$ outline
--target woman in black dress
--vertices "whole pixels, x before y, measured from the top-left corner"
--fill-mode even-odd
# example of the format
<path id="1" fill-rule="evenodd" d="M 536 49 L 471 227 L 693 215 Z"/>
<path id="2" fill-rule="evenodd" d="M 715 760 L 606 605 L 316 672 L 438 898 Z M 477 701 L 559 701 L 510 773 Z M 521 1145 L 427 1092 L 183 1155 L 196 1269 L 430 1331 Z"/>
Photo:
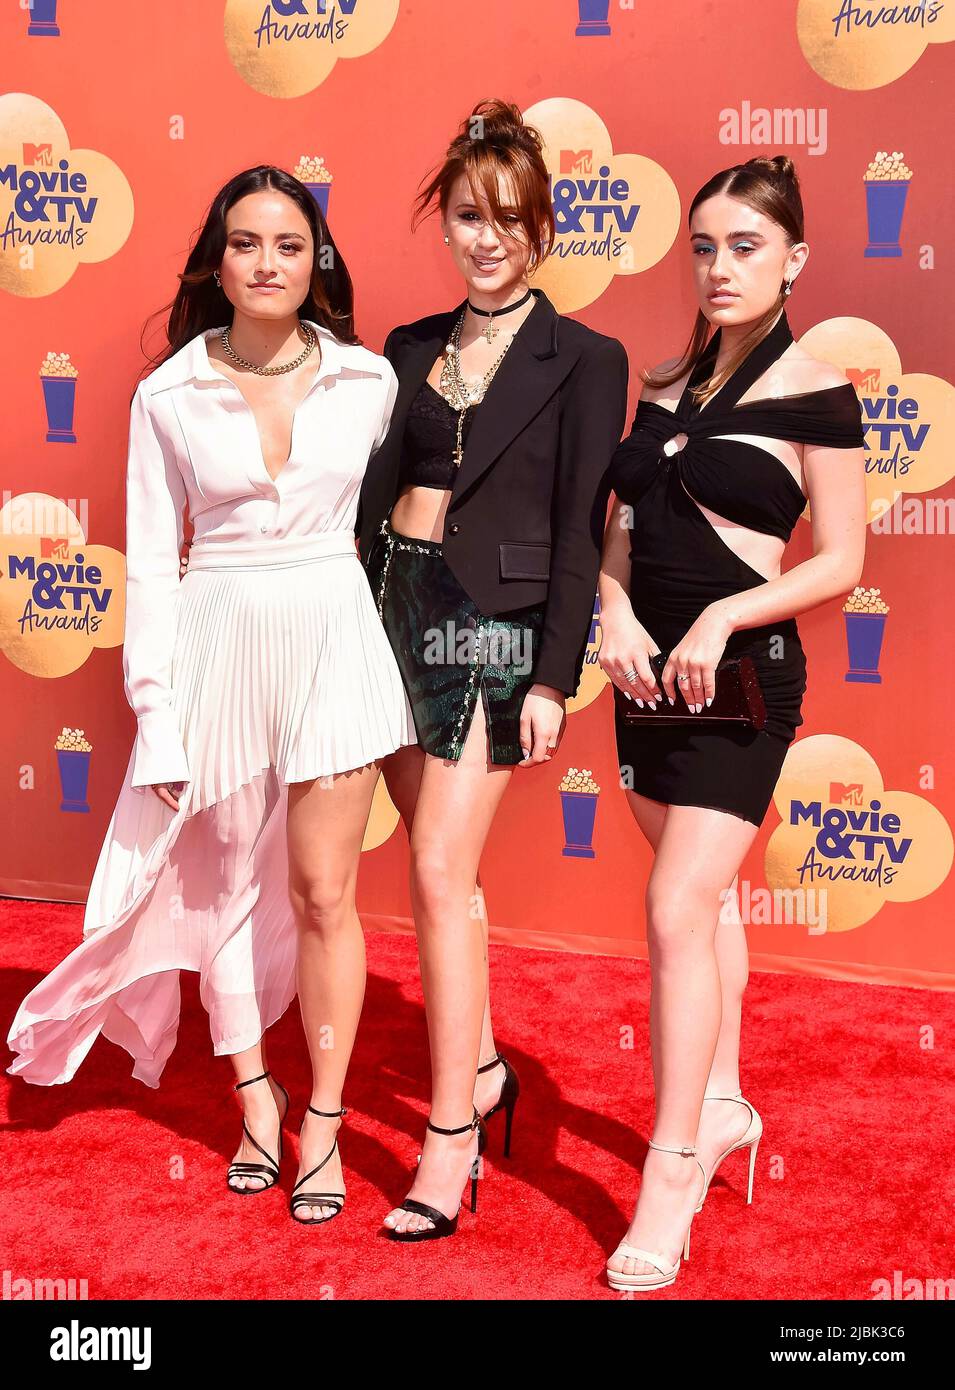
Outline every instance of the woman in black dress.
<path id="1" fill-rule="evenodd" d="M 807 667 L 794 616 L 850 592 L 862 573 L 865 527 L 864 442 L 858 398 L 844 374 L 795 345 L 784 307 L 808 256 L 798 178 L 788 157 L 755 158 L 717 174 L 696 195 L 689 212 L 690 247 L 700 311 L 687 352 L 647 375 L 632 430 L 614 455 L 610 476 L 616 497 L 607 527 L 600 581 L 602 642 L 599 663 L 624 696 L 651 712 L 649 721 L 627 725 L 617 696 L 616 733 L 622 785 L 637 824 L 655 851 L 645 899 L 651 979 L 651 1040 L 656 1091 L 656 1121 L 633 1222 L 606 1269 L 614 1289 L 651 1289 L 672 1283 L 716 1166 L 737 1147 L 750 1152 L 750 1187 L 762 1122 L 739 1088 L 740 1004 L 747 977 L 746 941 L 736 899 L 736 875 L 764 817 L 801 714 Z M 670 725 L 659 709 L 664 700 L 701 713 L 713 699 L 717 662 L 746 653 L 754 662 L 768 712 L 765 727 L 714 723 Z M 781 575 L 780 558 L 807 501 L 812 505 L 813 556 Z M 659 651 L 669 657 L 658 682 L 648 662 Z"/>
<path id="2" fill-rule="evenodd" d="M 436 205 L 465 298 L 453 309 L 395 328 L 384 346 L 400 382 L 390 432 L 365 476 L 361 495 L 360 548 L 382 621 L 394 648 L 414 715 L 419 742 L 382 763 L 388 789 L 410 831 L 412 893 L 432 1056 L 431 1112 L 420 1162 L 408 1198 L 384 1218 L 391 1239 L 415 1241 L 446 1236 L 455 1230 L 462 1186 L 484 1141 L 483 1116 L 506 1110 L 505 1153 L 516 1094 L 515 1072 L 495 1051 L 487 1006 L 487 925 L 477 878 L 480 856 L 498 806 L 516 767 L 535 767 L 552 758 L 565 726 L 564 700 L 576 692 L 589 636 L 609 490 L 607 467 L 625 426 L 628 367 L 623 344 L 562 315 L 527 277 L 549 251 L 555 227 L 541 140 L 514 105 L 489 100 L 472 111 L 419 200 L 419 212 Z"/>

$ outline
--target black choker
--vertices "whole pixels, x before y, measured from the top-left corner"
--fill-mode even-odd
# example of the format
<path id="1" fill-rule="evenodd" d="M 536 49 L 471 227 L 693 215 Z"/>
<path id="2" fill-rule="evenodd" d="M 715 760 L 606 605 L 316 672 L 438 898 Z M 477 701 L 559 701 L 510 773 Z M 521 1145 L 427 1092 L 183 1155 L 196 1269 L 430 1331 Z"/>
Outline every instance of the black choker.
<path id="1" fill-rule="evenodd" d="M 467 307 L 475 314 L 489 319 L 488 326 L 481 332 L 489 344 L 500 330 L 493 328 L 491 320 L 495 317 L 500 317 L 510 313 L 522 307 L 532 297 L 532 292 L 529 288 L 527 292 L 519 301 L 502 309 L 489 311 L 477 308 L 467 299 Z"/>

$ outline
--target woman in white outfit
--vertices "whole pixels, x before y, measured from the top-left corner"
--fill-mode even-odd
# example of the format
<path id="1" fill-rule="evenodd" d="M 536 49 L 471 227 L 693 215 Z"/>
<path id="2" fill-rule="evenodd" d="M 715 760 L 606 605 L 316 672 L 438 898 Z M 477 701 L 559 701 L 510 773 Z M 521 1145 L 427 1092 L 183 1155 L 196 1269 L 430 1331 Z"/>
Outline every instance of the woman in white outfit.
<path id="1" fill-rule="evenodd" d="M 313 1066 L 311 1113 L 337 1112 L 364 991 L 364 945 L 355 903 L 357 868 L 381 758 L 416 739 L 411 709 L 356 549 L 354 532 L 359 490 L 369 458 L 387 433 L 398 384 L 392 366 L 353 338 L 351 281 L 315 202 L 304 185 L 279 169 L 264 165 L 236 176 L 218 193 L 187 263 L 168 321 L 169 352 L 136 390 L 131 409 L 127 487 L 126 693 L 139 721 L 136 739 L 90 888 L 82 941 L 22 1002 L 7 1039 L 19 1056 L 7 1070 L 41 1086 L 69 1081 L 100 1032 L 133 1055 L 133 1076 L 155 1088 L 177 1038 L 180 969 L 198 970 L 215 1053 L 231 1055 L 244 1114 L 243 1137 L 227 1182 L 245 1196 L 271 1186 L 278 1176 L 288 1095 L 268 1073 L 264 1034 L 298 992 Z M 305 1123 L 292 1216 L 313 1224 L 337 1214 L 345 1197 L 336 1147 L 322 1165 Z M 187 573 L 179 581 L 184 509 L 194 529 Z"/>

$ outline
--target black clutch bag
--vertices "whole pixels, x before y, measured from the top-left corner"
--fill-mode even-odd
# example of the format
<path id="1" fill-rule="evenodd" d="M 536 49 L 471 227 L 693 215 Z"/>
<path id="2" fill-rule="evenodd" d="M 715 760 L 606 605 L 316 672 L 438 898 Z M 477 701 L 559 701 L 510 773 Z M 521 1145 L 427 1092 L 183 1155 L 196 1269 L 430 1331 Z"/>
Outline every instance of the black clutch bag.
<path id="1" fill-rule="evenodd" d="M 714 721 L 747 724 L 760 731 L 766 724 L 766 708 L 756 669 L 751 657 L 725 658 L 718 663 L 715 672 L 715 691 L 712 704 L 695 713 L 689 710 L 679 693 L 682 687 L 676 682 L 677 700 L 671 707 L 661 684 L 661 678 L 668 656 L 661 652 L 650 656 L 649 663 L 663 695 L 663 702 L 656 704 L 655 709 L 639 708 L 634 699 L 628 700 L 618 686 L 613 686 L 616 707 L 626 724 L 650 724 L 655 723 L 704 725 Z"/>

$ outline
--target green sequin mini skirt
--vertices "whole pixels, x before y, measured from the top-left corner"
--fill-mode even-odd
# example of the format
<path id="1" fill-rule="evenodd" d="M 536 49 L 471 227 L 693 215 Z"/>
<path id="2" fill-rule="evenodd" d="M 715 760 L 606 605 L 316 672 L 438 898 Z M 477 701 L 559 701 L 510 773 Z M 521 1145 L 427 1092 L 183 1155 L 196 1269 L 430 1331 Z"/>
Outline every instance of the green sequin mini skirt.
<path id="1" fill-rule="evenodd" d="M 370 551 L 366 569 L 379 614 L 393 649 L 413 713 L 419 744 L 429 755 L 459 761 L 480 692 L 487 726 L 489 761 L 498 764 L 515 764 L 524 760 L 520 745 L 520 717 L 524 698 L 534 683 L 533 670 L 544 620 L 544 605 L 520 608 L 500 617 L 483 615 L 458 582 L 443 557 L 441 543 L 401 535 L 385 519 Z"/>

